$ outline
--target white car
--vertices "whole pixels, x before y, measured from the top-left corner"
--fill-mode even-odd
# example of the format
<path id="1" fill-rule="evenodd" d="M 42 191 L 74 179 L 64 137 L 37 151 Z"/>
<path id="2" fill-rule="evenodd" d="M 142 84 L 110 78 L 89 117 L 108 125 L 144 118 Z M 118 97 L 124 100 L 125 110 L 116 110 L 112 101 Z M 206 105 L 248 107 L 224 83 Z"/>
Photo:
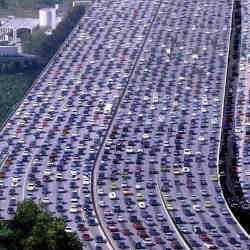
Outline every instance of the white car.
<path id="1" fill-rule="evenodd" d="M 138 202 L 138 204 L 139 208 L 144 209 L 146 208 L 146 203 L 144 202 Z"/>
<path id="2" fill-rule="evenodd" d="M 110 192 L 109 194 L 109 198 L 112 200 L 116 199 L 117 197 L 116 193 L 114 192 Z"/>
<path id="3" fill-rule="evenodd" d="M 126 152 L 128 153 L 132 153 L 133 151 L 133 147 L 129 146 L 127 146 Z"/>
<path id="4" fill-rule="evenodd" d="M 139 184 L 136 184 L 135 188 L 137 189 L 135 190 L 141 190 L 142 188 L 143 187 Z"/>
<path id="5" fill-rule="evenodd" d="M 72 232 L 72 228 L 68 226 L 66 226 L 65 231 L 68 232 Z"/>
<path id="6" fill-rule="evenodd" d="M 117 220 L 119 221 L 117 222 L 125 222 L 126 221 L 124 217 L 120 215 L 120 217 L 119 215 Z"/>
<path id="7" fill-rule="evenodd" d="M 82 184 L 86 186 L 90 184 L 89 180 L 85 179 L 86 180 L 83 180 Z"/>
<path id="8" fill-rule="evenodd" d="M 99 206 L 101 207 L 105 207 L 106 205 L 104 201 L 102 200 L 100 201 L 99 202 Z"/>
<path id="9" fill-rule="evenodd" d="M 29 191 L 33 191 L 35 189 L 35 185 L 32 183 L 30 183 L 28 184 L 26 189 Z"/>
<path id="10" fill-rule="evenodd" d="M 49 198 L 47 197 L 45 197 L 42 199 L 42 203 L 47 204 L 51 203 L 50 202 Z"/>
<path id="11" fill-rule="evenodd" d="M 62 180 L 63 179 L 63 175 L 61 173 L 57 173 L 56 178 L 56 180 Z"/>
<path id="12" fill-rule="evenodd" d="M 47 168 L 46 170 L 45 168 L 44 175 L 51 175 L 52 171 L 51 173 L 51 169 Z"/>
<path id="13" fill-rule="evenodd" d="M 201 212 L 202 211 L 200 205 L 193 205 L 193 209 L 197 212 Z"/>
<path id="14" fill-rule="evenodd" d="M 188 167 L 183 167 L 182 170 L 183 171 L 181 172 L 188 173 L 190 172 L 190 168 Z"/>
<path id="15" fill-rule="evenodd" d="M 98 189 L 97 192 L 99 195 L 105 195 L 105 193 L 103 189 Z"/>
<path id="16" fill-rule="evenodd" d="M 184 149 L 184 153 L 185 155 L 189 155 L 193 152 L 189 149 Z"/>
<path id="17" fill-rule="evenodd" d="M 77 213 L 78 211 L 78 207 L 76 205 L 72 205 L 70 209 L 70 213 Z"/>

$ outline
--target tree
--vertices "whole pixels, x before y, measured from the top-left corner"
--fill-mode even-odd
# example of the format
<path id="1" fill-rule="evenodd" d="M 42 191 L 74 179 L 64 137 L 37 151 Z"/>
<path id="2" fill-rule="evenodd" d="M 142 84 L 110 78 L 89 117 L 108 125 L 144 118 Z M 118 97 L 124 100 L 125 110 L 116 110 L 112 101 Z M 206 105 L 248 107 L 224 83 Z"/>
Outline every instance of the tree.
<path id="1" fill-rule="evenodd" d="M 0 226 L 0 249 L 13 250 L 17 249 L 20 250 L 82 250 L 82 244 L 79 239 L 76 233 L 70 233 L 65 231 L 65 223 L 63 219 L 56 217 L 50 212 L 46 211 L 43 205 L 37 204 L 31 200 L 24 200 L 23 202 L 18 204 L 16 212 L 12 220 L 8 221 L 1 221 Z"/>
<path id="2" fill-rule="evenodd" d="M 23 40 L 23 48 L 24 52 L 36 55 L 41 65 L 46 65 L 69 34 L 80 19 L 85 13 L 85 6 L 78 6 L 69 10 L 66 17 L 58 25 L 51 35 L 47 36 L 42 30 L 33 31 L 31 37 L 27 39 Z"/>
<path id="3" fill-rule="evenodd" d="M 0 7 L 4 9 L 7 9 L 8 7 L 8 2 L 5 0 L 0 0 Z"/>

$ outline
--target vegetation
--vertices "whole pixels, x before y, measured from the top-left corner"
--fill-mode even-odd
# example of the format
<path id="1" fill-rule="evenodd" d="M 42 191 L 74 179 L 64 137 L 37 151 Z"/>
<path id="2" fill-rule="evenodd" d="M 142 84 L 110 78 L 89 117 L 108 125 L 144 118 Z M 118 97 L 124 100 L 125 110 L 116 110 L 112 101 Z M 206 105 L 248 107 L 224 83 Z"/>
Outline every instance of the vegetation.
<path id="1" fill-rule="evenodd" d="M 25 94 L 28 89 L 30 88 L 38 73 L 40 72 L 38 68 L 33 70 L 24 70 L 20 72 L 13 74 L 9 74 L 5 73 L 5 74 L 0 73 L 0 127 L 6 119 L 8 115 L 13 109 L 16 104 L 20 101 Z M 10 66 L 3 66 L 6 67 L 10 67 L 10 71 L 13 64 L 10 64 Z"/>
<path id="2" fill-rule="evenodd" d="M 82 244 L 79 239 L 76 233 L 70 233 L 65 231 L 65 223 L 63 219 L 56 217 L 51 213 L 46 211 L 43 206 L 44 205 L 34 203 L 33 201 L 27 199 L 17 205 L 17 209 L 16 213 L 12 219 L 8 221 L 0 221 L 0 250 L 82 250 Z"/>
<path id="3" fill-rule="evenodd" d="M 12 110 L 13 106 L 19 102 L 23 97 L 41 71 L 44 65 L 46 65 L 72 30 L 84 13 L 86 9 L 82 6 L 71 9 L 63 21 L 59 24 L 54 32 L 50 36 L 46 36 L 41 30 L 37 30 L 32 33 L 32 35 L 27 34 L 25 35 L 26 39 L 24 43 L 24 51 L 28 53 L 36 55 L 36 60 L 22 61 L 2 61 L 0 64 L 0 125 L 2 124 Z"/>
<path id="4" fill-rule="evenodd" d="M 67 15 L 62 22 L 58 24 L 57 28 L 54 30 L 52 34 L 48 36 L 43 33 L 43 31 L 39 30 L 34 31 L 31 36 L 27 36 L 27 39 L 23 41 L 23 52 L 36 55 L 39 62 L 43 65 L 47 64 L 52 57 L 70 33 L 74 27 L 79 21 L 82 16 L 84 15 L 85 11 L 85 6 L 78 6 L 69 10 Z"/>
<path id="5" fill-rule="evenodd" d="M 9 15 L 13 15 L 19 17 L 38 17 L 38 10 L 41 8 L 46 7 L 50 7 L 57 3 L 67 3 L 72 4 L 73 0 L 0 0 L 0 15 L 1 17 L 5 17 Z"/>

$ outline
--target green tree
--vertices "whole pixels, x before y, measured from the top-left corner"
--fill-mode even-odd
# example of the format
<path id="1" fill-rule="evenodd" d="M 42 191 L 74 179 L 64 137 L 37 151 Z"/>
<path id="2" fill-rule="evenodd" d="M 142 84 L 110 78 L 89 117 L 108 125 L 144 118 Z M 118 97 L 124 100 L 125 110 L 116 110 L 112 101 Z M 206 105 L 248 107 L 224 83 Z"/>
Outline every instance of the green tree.
<path id="1" fill-rule="evenodd" d="M 5 0 L 0 0 L 0 7 L 4 9 L 7 9 L 8 7 L 8 2 Z"/>
<path id="2" fill-rule="evenodd" d="M 40 204 L 36 204 L 31 200 L 24 200 L 23 202 L 18 204 L 17 208 L 16 213 L 12 220 L 3 222 L 0 223 L 0 249 L 5 248 L 8 250 L 16 250 L 14 249 L 23 250 L 82 250 L 82 244 L 79 239 L 76 233 L 69 233 L 65 231 L 65 222 L 60 218 L 56 217 L 50 212 L 45 211 L 44 207 Z"/>

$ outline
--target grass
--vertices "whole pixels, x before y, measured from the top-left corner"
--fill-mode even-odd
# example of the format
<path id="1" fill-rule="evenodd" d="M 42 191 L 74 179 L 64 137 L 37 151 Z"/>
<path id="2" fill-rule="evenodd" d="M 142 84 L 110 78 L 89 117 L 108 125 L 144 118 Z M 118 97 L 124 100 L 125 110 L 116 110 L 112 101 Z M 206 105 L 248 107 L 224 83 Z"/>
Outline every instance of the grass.
<path id="1" fill-rule="evenodd" d="M 7 118 L 10 112 L 14 109 L 15 105 L 19 102 L 25 94 L 28 89 L 30 88 L 38 73 L 39 72 L 36 71 L 32 72 L 24 72 L 13 74 L 4 74 L 0 75 L 0 127 Z"/>

